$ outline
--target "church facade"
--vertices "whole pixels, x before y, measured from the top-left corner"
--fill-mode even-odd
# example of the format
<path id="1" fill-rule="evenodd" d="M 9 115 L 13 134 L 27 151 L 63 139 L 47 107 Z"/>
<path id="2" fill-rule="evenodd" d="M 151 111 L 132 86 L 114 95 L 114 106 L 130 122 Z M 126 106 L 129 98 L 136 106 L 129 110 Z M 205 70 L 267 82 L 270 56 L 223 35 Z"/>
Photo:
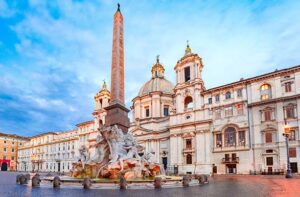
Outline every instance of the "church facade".
<path id="1" fill-rule="evenodd" d="M 163 164 L 168 171 L 181 173 L 228 174 L 226 173 L 248 174 L 252 171 L 270 173 L 286 171 L 287 153 L 283 134 L 285 126 L 289 128 L 290 135 L 289 139 L 290 145 L 289 151 L 292 171 L 296 174 L 300 166 L 299 119 L 300 113 L 298 109 L 300 104 L 300 66 L 276 71 L 262 75 L 213 88 L 206 89 L 201 75 L 203 67 L 202 59 L 187 46 L 184 56 L 178 61 L 174 68 L 176 76 L 176 84 L 172 85 L 164 76 L 164 67 L 158 62 L 152 66 L 152 78 L 142 86 L 138 95 L 133 99 L 132 112 L 133 116 L 130 131 L 134 133 L 140 144 L 144 146 L 146 152 L 155 152 L 157 161 Z"/>

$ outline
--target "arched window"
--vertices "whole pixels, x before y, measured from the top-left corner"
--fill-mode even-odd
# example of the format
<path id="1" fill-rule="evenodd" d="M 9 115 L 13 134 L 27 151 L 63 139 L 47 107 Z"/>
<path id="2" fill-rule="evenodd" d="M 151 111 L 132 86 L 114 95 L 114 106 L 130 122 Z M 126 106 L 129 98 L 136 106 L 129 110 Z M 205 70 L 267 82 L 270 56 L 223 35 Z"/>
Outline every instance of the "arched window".
<path id="1" fill-rule="evenodd" d="M 266 100 L 271 98 L 271 86 L 268 84 L 263 84 L 260 88 L 261 101 L 262 100 Z"/>
<path id="2" fill-rule="evenodd" d="M 235 146 L 236 144 L 236 129 L 232 127 L 227 127 L 229 128 L 226 128 L 224 132 L 225 140 L 225 146 L 229 147 L 231 146 Z"/>
<path id="3" fill-rule="evenodd" d="M 230 99 L 231 97 L 231 92 L 229 91 L 227 91 L 225 95 L 225 99 Z"/>
<path id="4" fill-rule="evenodd" d="M 288 104 L 285 108 L 284 106 L 285 112 L 285 117 L 289 119 L 292 119 L 296 117 L 295 115 L 295 111 L 296 107 L 295 105 L 290 103 L 291 104 Z"/>
<path id="5" fill-rule="evenodd" d="M 101 99 L 99 100 L 100 104 L 100 108 L 102 108 L 102 106 L 103 100 Z"/>
<path id="6" fill-rule="evenodd" d="M 192 164 L 192 155 L 191 154 L 187 154 L 186 157 L 186 164 Z"/>
<path id="7" fill-rule="evenodd" d="M 185 98 L 184 102 L 185 110 L 192 110 L 193 108 L 193 101 L 192 97 L 189 96 Z"/>

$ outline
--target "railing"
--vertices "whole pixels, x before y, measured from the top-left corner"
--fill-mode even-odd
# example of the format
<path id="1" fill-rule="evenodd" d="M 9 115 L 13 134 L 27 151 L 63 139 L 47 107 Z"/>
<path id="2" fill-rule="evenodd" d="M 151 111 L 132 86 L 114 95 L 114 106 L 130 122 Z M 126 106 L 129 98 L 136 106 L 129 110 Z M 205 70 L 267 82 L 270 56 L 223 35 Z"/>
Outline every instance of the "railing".
<path id="1" fill-rule="evenodd" d="M 222 163 L 239 163 L 239 157 L 224 157 L 226 158 L 222 158 Z"/>
<path id="2" fill-rule="evenodd" d="M 191 146 L 186 146 L 183 150 L 183 152 L 193 152 L 194 150 L 195 149 Z"/>

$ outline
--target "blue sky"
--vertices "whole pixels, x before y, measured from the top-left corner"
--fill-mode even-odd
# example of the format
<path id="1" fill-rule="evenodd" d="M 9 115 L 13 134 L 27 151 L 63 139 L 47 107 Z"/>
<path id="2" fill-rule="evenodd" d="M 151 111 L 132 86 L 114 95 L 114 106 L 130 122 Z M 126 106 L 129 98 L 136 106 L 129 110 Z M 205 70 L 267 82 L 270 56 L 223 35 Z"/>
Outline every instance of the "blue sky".
<path id="1" fill-rule="evenodd" d="M 218 86 L 244 78 L 300 64 L 300 1 L 263 0 L 259 1 L 210 0 L 194 1 L 172 1 L 122 0 L 118 1 L 102 0 L 85 0 L 51 0 L 46 1 L 36 0 L 0 0 L 0 132 L 13 133 L 29 136 L 49 131 L 66 131 L 74 128 L 77 123 L 92 119 L 92 112 L 94 108 L 94 96 L 100 89 L 104 78 L 109 82 L 111 57 L 113 15 L 116 9 L 116 3 L 120 2 L 124 19 L 125 43 L 126 106 L 131 106 L 131 100 L 138 92 L 143 83 L 151 78 L 150 70 L 158 53 L 166 70 L 166 77 L 175 84 L 175 74 L 173 69 L 176 63 L 183 55 L 187 39 L 193 51 L 197 53 L 203 58 L 204 66 L 203 77 L 207 88 Z"/>

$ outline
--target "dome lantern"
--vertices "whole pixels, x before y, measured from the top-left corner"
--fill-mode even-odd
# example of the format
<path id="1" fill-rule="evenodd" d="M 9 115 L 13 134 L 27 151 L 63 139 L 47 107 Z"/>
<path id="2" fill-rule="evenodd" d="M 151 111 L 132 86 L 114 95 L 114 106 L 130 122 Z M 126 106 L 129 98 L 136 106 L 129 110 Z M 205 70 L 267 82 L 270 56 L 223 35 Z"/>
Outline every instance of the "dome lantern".
<path id="1" fill-rule="evenodd" d="M 160 77 L 158 78 L 163 78 L 164 76 L 164 71 L 165 71 L 164 67 L 160 64 L 159 59 L 159 55 L 157 55 L 156 62 L 153 66 L 151 71 L 152 73 L 152 78 L 156 78 Z"/>

